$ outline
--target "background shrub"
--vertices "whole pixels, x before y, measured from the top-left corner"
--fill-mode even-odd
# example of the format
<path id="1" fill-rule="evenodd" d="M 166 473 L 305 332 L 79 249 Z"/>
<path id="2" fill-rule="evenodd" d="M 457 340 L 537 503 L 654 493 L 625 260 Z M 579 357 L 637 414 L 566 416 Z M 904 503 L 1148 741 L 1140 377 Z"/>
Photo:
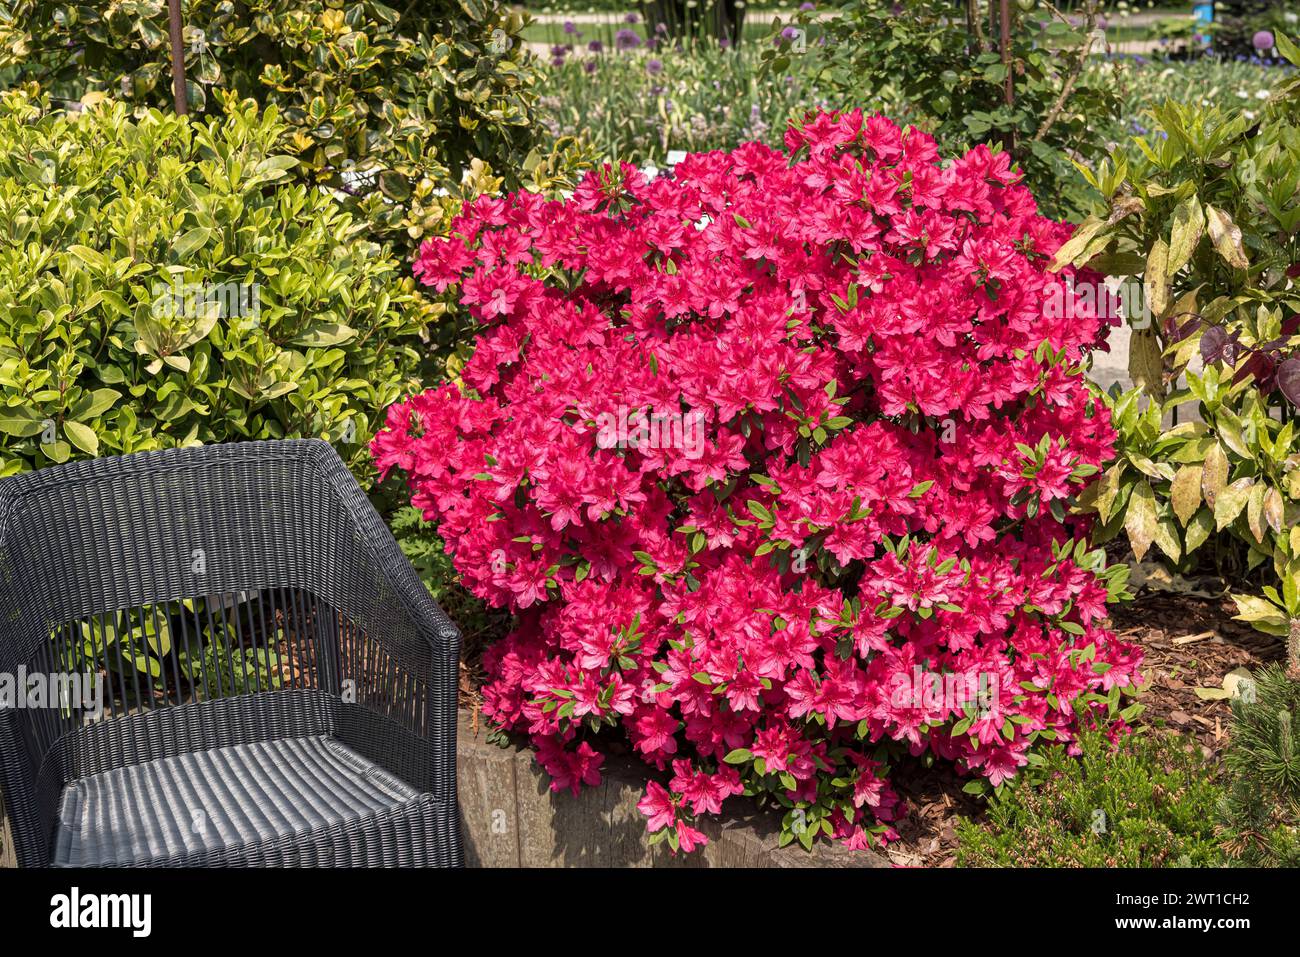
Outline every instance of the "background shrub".
<path id="1" fill-rule="evenodd" d="M 201 124 L 154 110 L 133 121 L 124 105 L 114 103 L 79 115 L 53 112 L 27 94 L 10 91 L 0 99 L 0 475 L 81 457 L 191 444 L 295 436 L 320 436 L 332 440 L 364 481 L 368 467 L 364 452 L 377 412 L 408 391 L 419 357 L 419 317 L 406 307 L 413 295 L 395 260 L 358 236 L 360 225 L 326 193 L 288 180 L 296 160 L 277 151 L 285 130 L 274 107 L 259 115 L 254 103 L 231 104 L 224 115 Z M 205 295 L 178 309 L 159 308 L 176 289 Z M 256 310 L 221 292 L 244 289 Z"/>
<path id="2" fill-rule="evenodd" d="M 534 151 L 535 62 L 519 37 L 525 17 L 495 0 L 423 0 L 391 6 L 370 0 L 259 0 L 243 5 L 220 0 L 189 0 L 183 4 L 189 106 L 200 115 L 225 116 L 229 100 L 214 94 L 221 90 L 277 107 L 288 125 L 283 148 L 302 161 L 291 174 L 308 184 L 326 184 L 346 193 L 355 212 L 369 223 L 372 237 L 410 250 L 425 235 L 436 234 L 459 204 L 459 196 L 486 187 L 484 163 L 511 188 L 530 183 L 543 187 L 568 183 L 564 157 Z M 56 96 L 78 101 L 87 91 L 99 91 L 144 107 L 168 107 L 172 101 L 166 0 L 119 0 L 97 5 L 19 0 L 0 24 L 0 68 L 9 67 L 17 80 L 38 80 Z"/>
<path id="3" fill-rule="evenodd" d="M 1223 863 L 1215 838 L 1215 820 L 1224 789 L 1215 766 L 1206 761 L 1196 741 L 1159 733 L 1134 734 L 1114 744 L 1103 734 L 1090 733 L 1080 736 L 1078 758 L 1059 748 L 1048 752 L 1041 769 L 1046 779 L 1040 785 L 1018 787 L 990 799 L 988 823 L 981 825 L 964 818 L 957 823 L 959 866 L 1071 867 L 1108 867 L 1214 866 Z"/>
<path id="4" fill-rule="evenodd" d="M 760 55 L 750 47 L 730 49 L 702 40 L 682 50 L 666 45 L 646 55 L 604 48 L 601 54 L 563 58 L 546 70 L 539 83 L 542 127 L 550 139 L 560 143 L 572 136 L 592 144 L 600 161 L 653 164 L 663 169 L 669 153 L 729 149 L 754 141 L 779 146 L 788 122 L 824 105 L 816 88 L 797 72 L 776 79 L 763 75 Z M 863 108 L 883 106 L 874 102 L 854 104 Z"/>
<path id="5" fill-rule="evenodd" d="M 1070 160 L 1104 156 L 1104 138 L 1100 135 L 1118 114 L 1122 74 L 1116 66 L 1109 70 L 1089 69 L 1087 19 L 1079 15 L 1073 24 L 1056 14 L 1051 5 L 1033 0 L 1011 5 L 1013 16 L 1009 69 L 994 46 L 996 35 L 986 17 L 989 4 L 969 5 L 979 13 L 967 20 L 962 7 L 947 0 L 851 0 L 836 7 L 829 20 L 817 20 L 817 10 L 802 11 L 786 27 L 777 22 L 779 44 L 766 55 L 776 71 L 808 74 L 832 108 L 846 108 L 895 98 L 901 107 L 890 115 L 931 132 L 946 151 L 963 151 L 978 143 L 1000 144 L 1009 150 L 1026 173 L 1026 183 L 1049 215 L 1063 216 L 1082 208 L 1087 191 Z M 1014 94 L 1014 104 L 1006 104 L 1004 84 L 1010 72 Z"/>
<path id="6" fill-rule="evenodd" d="M 1124 531 L 1139 560 L 1153 547 L 1164 560 L 1188 572 L 1205 558 L 1233 584 L 1247 583 L 1256 593 L 1237 597 L 1241 616 L 1266 632 L 1288 636 L 1300 614 L 1300 441 L 1295 428 L 1295 406 L 1300 399 L 1298 254 L 1294 239 L 1300 226 L 1300 136 L 1294 78 L 1279 85 L 1262 116 L 1171 102 L 1152 109 L 1153 133 L 1136 139 L 1137 155 L 1119 150 L 1088 177 L 1103 199 L 1102 208 L 1083 222 L 1057 259 L 1135 281 L 1125 309 L 1131 314 L 1130 371 L 1138 389 L 1112 397 L 1112 418 L 1119 433 L 1118 458 L 1084 502 L 1101 517 L 1100 541 Z M 1167 418 L 1189 403 L 1198 411 L 1194 419 L 1169 425 Z M 1294 63 L 1300 54 L 1281 36 L 1278 44 Z M 1291 655 L 1300 655 L 1300 637 L 1292 637 Z"/>

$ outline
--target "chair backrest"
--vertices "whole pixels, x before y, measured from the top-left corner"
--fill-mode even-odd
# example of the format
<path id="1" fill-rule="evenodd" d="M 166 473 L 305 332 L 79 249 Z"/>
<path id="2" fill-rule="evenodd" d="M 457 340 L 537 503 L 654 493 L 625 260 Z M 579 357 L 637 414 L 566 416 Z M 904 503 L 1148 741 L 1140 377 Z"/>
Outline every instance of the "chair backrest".
<path id="1" fill-rule="evenodd" d="M 86 666 L 107 680 L 105 708 L 137 708 L 270 686 L 287 677 L 291 686 L 324 679 L 313 641 L 331 585 L 328 565 L 339 540 L 357 532 L 317 466 L 324 455 L 337 457 L 323 442 L 291 441 L 208 447 L 81 462 L 18 476 L 0 485 L 0 672 L 67 672 L 71 666 Z"/>

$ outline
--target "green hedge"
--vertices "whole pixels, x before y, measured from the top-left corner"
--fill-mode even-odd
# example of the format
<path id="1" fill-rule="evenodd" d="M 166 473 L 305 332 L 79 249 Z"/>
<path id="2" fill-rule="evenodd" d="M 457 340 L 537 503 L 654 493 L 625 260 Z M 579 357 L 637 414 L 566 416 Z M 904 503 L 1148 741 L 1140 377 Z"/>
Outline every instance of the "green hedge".
<path id="1" fill-rule="evenodd" d="M 523 14 L 494 0 L 423 0 L 391 6 L 379 2 L 334 0 L 183 0 L 182 10 L 189 107 L 200 115 L 224 115 L 227 92 L 278 107 L 289 126 L 285 147 L 302 160 L 296 176 L 353 193 L 350 205 L 369 222 L 375 237 L 409 251 L 417 240 L 439 230 L 458 201 L 443 194 L 464 192 L 466 173 L 482 180 L 484 163 L 510 187 L 567 185 L 570 157 L 534 151 L 535 60 L 522 44 Z M 166 0 L 116 0 L 100 5 L 19 0 L 0 13 L 0 68 L 20 81 L 35 80 L 56 96 L 77 100 L 89 92 L 119 97 L 139 107 L 167 108 L 173 105 Z"/>
<path id="2" fill-rule="evenodd" d="M 325 192 L 290 181 L 296 160 L 276 151 L 286 128 L 273 107 L 260 114 L 254 103 L 232 104 L 224 119 L 198 123 L 153 110 L 134 121 L 121 103 L 77 113 L 51 112 L 33 91 L 0 93 L 0 475 L 80 457 L 240 439 L 316 436 L 332 439 L 360 476 L 370 469 L 365 447 L 383 410 L 410 386 L 419 361 L 419 324 L 405 267 L 357 234 L 363 227 Z"/>

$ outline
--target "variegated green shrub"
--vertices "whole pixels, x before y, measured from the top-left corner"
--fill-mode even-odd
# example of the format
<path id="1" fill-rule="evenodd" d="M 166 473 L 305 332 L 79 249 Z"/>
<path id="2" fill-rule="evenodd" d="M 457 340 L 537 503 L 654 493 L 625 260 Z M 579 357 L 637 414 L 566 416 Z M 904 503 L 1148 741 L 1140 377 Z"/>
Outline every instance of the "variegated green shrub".
<path id="1" fill-rule="evenodd" d="M 535 61 L 523 44 L 524 14 L 496 0 L 422 0 L 392 6 L 372 0 L 186 0 L 181 3 L 188 106 L 199 115 L 224 115 L 227 92 L 278 107 L 289 126 L 285 147 L 302 161 L 294 176 L 343 190 L 355 212 L 368 221 L 374 237 L 411 252 L 422 236 L 438 232 L 458 200 L 466 173 L 486 177 L 485 164 L 509 186 L 568 184 L 568 143 L 545 155 L 535 149 Z M 90 91 L 122 98 L 136 106 L 166 108 L 173 104 L 166 0 L 111 0 L 98 4 L 16 0 L 0 7 L 0 69 L 11 66 L 21 80 L 36 80 L 56 95 L 76 100 Z"/>
<path id="2" fill-rule="evenodd" d="M 285 126 L 273 107 L 260 114 L 251 101 L 232 107 L 226 118 L 198 123 L 153 110 L 135 121 L 122 104 L 106 104 L 83 113 L 53 113 L 34 91 L 0 93 L 0 476 L 81 457 L 211 442 L 301 436 L 329 437 L 364 479 L 367 474 L 365 448 L 383 410 L 405 391 L 420 359 L 419 322 L 403 265 L 357 234 L 364 228 L 326 192 L 291 181 L 296 160 L 277 151 Z"/>
<path id="3" fill-rule="evenodd" d="M 1119 457 L 1089 495 L 1100 517 L 1102 539 L 1125 532 L 1139 561 L 1151 550 L 1186 572 L 1208 559 L 1234 590 L 1241 618 L 1269 633 L 1288 636 L 1293 666 L 1300 662 L 1300 404 L 1300 287 L 1300 79 L 1281 82 L 1260 115 L 1169 103 L 1153 111 L 1153 134 L 1136 140 L 1137 160 L 1119 149 L 1088 176 L 1104 202 L 1058 253 L 1058 261 L 1137 281 L 1125 309 L 1131 324 L 1130 371 L 1138 389 L 1110 397 Z M 1294 63 L 1300 62 L 1300 50 L 1279 35 L 1279 49 Z M 1177 409 L 1184 421 L 1170 424 Z"/>

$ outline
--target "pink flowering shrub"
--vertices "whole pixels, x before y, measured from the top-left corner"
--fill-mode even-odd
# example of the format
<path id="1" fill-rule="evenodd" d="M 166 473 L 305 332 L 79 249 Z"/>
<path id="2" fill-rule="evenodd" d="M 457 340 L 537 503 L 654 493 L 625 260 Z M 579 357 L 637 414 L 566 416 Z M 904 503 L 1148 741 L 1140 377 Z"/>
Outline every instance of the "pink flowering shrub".
<path id="1" fill-rule="evenodd" d="M 788 154 L 759 145 L 687 157 L 670 177 L 648 181 L 632 166 L 590 174 L 567 202 L 521 193 L 469 203 L 447 237 L 425 243 L 415 274 L 437 290 L 454 289 L 483 327 L 462 377 L 392 408 L 372 450 L 382 471 L 400 470 L 472 592 L 515 613 L 515 630 L 488 651 L 484 712 L 498 727 L 527 731 L 557 791 L 600 782 L 599 728 L 619 728 L 635 755 L 662 772 L 640 803 L 655 836 L 687 851 L 704 841 L 696 822 L 740 794 L 786 807 L 786 841 L 825 835 L 859 847 L 889 836 L 902 807 L 885 778 L 891 757 L 929 753 L 997 786 L 1033 761 L 1037 741 L 1069 742 L 1083 725 L 1122 729 L 1121 692 L 1135 682 L 1140 653 L 1100 628 L 1114 572 L 1086 544 L 1068 506 L 1113 449 L 1106 408 L 1089 398 L 1080 365 L 1105 328 L 1081 300 L 1065 320 L 1045 318 L 1043 303 L 1062 279 L 1046 267 L 1071 228 L 1042 218 L 1005 157 L 982 147 L 944 165 L 930 137 L 859 113 L 818 116 L 786 135 Z"/>

